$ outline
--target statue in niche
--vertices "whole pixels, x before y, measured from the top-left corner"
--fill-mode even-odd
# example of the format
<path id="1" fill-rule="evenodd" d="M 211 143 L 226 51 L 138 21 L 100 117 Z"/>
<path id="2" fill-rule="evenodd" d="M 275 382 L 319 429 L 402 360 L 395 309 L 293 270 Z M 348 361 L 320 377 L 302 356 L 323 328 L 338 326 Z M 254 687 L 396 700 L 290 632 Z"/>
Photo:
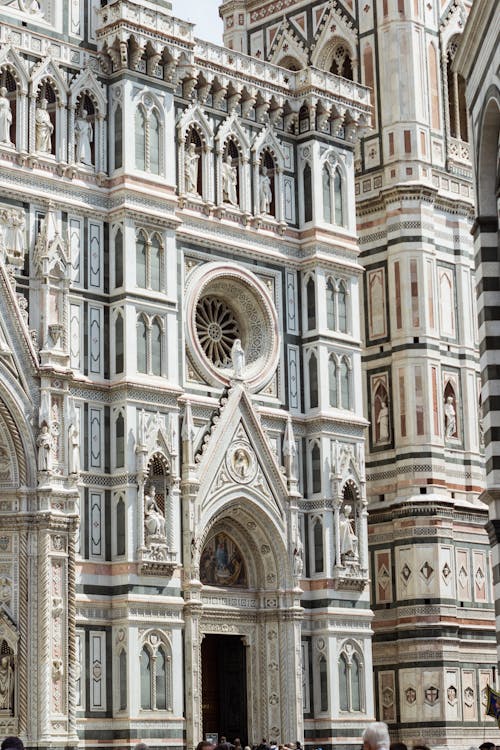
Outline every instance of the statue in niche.
<path id="1" fill-rule="evenodd" d="M 382 399 L 379 412 L 377 419 L 378 427 L 378 442 L 387 442 L 389 439 L 389 409 L 386 401 Z"/>
<path id="2" fill-rule="evenodd" d="M 237 167 L 233 165 L 231 154 L 228 152 L 222 164 L 222 180 L 223 200 L 233 205 L 238 205 L 237 192 Z"/>
<path id="3" fill-rule="evenodd" d="M 446 399 L 444 408 L 445 424 L 445 438 L 447 439 L 457 437 L 457 432 L 456 413 L 454 405 L 454 400 L 452 395 L 448 395 Z"/>
<path id="4" fill-rule="evenodd" d="M 10 579 L 5 574 L 0 577 L 0 606 L 4 605 L 10 609 L 12 597 L 12 583 Z"/>
<path id="5" fill-rule="evenodd" d="M 92 166 L 91 144 L 93 139 L 93 130 L 91 122 L 88 119 L 88 112 L 84 109 L 83 109 L 80 116 L 76 118 L 75 127 L 76 151 L 76 161 L 89 166 Z"/>
<path id="6" fill-rule="evenodd" d="M 7 87 L 0 87 L 0 142 L 9 144 L 11 143 L 10 136 L 10 129 L 12 122 L 12 114 L 9 100 L 7 97 Z"/>
<path id="7" fill-rule="evenodd" d="M 52 153 L 52 143 L 51 138 L 54 128 L 50 118 L 50 115 L 47 109 L 48 103 L 47 98 L 42 98 L 39 107 L 36 108 L 35 115 L 35 150 L 41 153 Z"/>
<path id="8" fill-rule="evenodd" d="M 300 537 L 298 537 L 294 551 L 294 573 L 296 577 L 301 577 L 303 573 L 304 566 L 303 555 L 303 545 Z"/>
<path id="9" fill-rule="evenodd" d="M 43 422 L 41 429 L 37 439 L 38 453 L 38 471 L 49 471 L 51 462 L 50 459 L 52 443 L 52 438 L 47 423 Z"/>
<path id="10" fill-rule="evenodd" d="M 349 558 L 354 559 L 358 557 L 358 539 L 353 528 L 353 520 L 351 517 L 352 506 L 346 504 L 340 511 L 339 516 L 340 546 L 341 559 Z"/>
<path id="11" fill-rule="evenodd" d="M 199 155 L 196 149 L 196 145 L 194 142 L 190 142 L 185 153 L 185 172 L 186 192 L 193 194 L 198 194 L 198 169 Z"/>
<path id="12" fill-rule="evenodd" d="M 153 537 L 157 539 L 159 536 L 164 542 L 166 538 L 166 521 L 157 504 L 155 498 L 155 489 L 152 484 L 145 493 L 144 501 L 145 515 L 146 545 L 150 542 Z"/>
<path id="13" fill-rule="evenodd" d="M 242 379 L 244 374 L 245 366 L 245 353 L 241 343 L 241 339 L 235 339 L 231 351 L 231 358 L 233 369 L 235 379 Z"/>
<path id="14" fill-rule="evenodd" d="M 25 233 L 26 225 L 24 212 L 12 209 L 7 211 L 5 216 L 6 224 L 6 235 L 5 239 L 6 249 L 9 254 L 13 259 L 24 260 L 25 242 Z"/>
<path id="15" fill-rule="evenodd" d="M 268 174 L 267 168 L 263 165 L 259 180 L 259 202 L 260 212 L 264 214 L 269 214 L 271 206 L 272 198 L 273 198 L 271 184 L 271 180 Z"/>
<path id="16" fill-rule="evenodd" d="M 14 670 L 13 657 L 11 653 L 0 653 L 0 717 L 3 712 L 13 716 L 14 702 Z"/>
<path id="17" fill-rule="evenodd" d="M 70 474 L 79 474 L 80 470 L 80 442 L 78 425 L 74 422 L 69 425 L 68 433 L 69 451 L 68 449 L 69 466 L 68 466 Z"/>

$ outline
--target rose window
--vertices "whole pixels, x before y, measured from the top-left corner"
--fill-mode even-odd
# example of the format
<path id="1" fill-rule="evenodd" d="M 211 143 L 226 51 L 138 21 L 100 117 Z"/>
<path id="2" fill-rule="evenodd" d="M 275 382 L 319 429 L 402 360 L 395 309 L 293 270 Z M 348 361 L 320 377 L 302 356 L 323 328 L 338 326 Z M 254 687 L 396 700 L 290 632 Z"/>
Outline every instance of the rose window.
<path id="1" fill-rule="evenodd" d="M 279 341 L 277 313 L 267 286 L 257 276 L 247 269 L 233 264 L 216 262 L 199 265 L 190 275 L 186 290 L 186 341 L 193 366 L 205 381 L 215 386 L 229 385 L 235 376 L 235 343 L 238 339 L 240 343 L 238 350 L 243 357 L 241 376 L 248 388 L 256 392 L 266 385 L 275 372 L 279 357 Z"/>
<path id="2" fill-rule="evenodd" d="M 231 350 L 235 340 L 241 337 L 239 326 L 233 312 L 224 301 L 212 296 L 201 298 L 196 309 L 196 329 L 200 343 L 206 356 L 216 367 L 227 366 L 231 361 Z"/>

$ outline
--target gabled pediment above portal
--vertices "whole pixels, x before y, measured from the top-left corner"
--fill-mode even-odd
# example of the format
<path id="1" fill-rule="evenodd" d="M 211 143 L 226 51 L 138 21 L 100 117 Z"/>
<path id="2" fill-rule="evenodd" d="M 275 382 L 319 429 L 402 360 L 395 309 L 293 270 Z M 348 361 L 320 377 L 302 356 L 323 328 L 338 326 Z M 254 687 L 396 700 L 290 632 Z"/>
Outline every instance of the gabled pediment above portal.
<path id="1" fill-rule="evenodd" d="M 202 514 L 222 496 L 235 493 L 250 494 L 267 505 L 272 514 L 283 520 L 289 495 L 284 470 L 279 465 L 263 429 L 257 412 L 247 392 L 242 384 L 236 382 L 229 391 L 226 400 L 212 424 L 210 432 L 205 439 L 202 450 L 197 457 L 197 473 L 201 480 L 198 500 Z"/>

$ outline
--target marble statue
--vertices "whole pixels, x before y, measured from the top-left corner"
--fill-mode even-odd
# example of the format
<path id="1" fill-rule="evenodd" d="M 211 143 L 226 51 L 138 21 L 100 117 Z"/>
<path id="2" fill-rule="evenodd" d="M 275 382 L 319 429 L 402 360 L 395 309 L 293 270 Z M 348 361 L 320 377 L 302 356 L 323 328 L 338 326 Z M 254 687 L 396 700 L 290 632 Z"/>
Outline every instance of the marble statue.
<path id="1" fill-rule="evenodd" d="M 262 172 L 259 179 L 259 202 L 260 212 L 264 214 L 269 214 L 273 197 L 272 193 L 270 176 L 269 178 L 266 167 L 262 167 Z"/>
<path id="2" fill-rule="evenodd" d="M 48 471 L 50 468 L 50 455 L 52 440 L 48 425 L 44 422 L 37 439 L 38 453 L 38 471 Z"/>
<path id="3" fill-rule="evenodd" d="M 0 654 L 0 714 L 4 712 L 13 713 L 14 703 L 14 672 L 11 654 Z"/>
<path id="4" fill-rule="evenodd" d="M 236 475 L 244 479 L 249 474 L 250 468 L 250 460 L 248 455 L 245 450 L 240 448 L 235 451 L 233 458 L 233 469 Z"/>
<path id="5" fill-rule="evenodd" d="M 241 339 L 235 339 L 231 351 L 231 358 L 234 374 L 234 379 L 242 379 L 244 374 L 245 366 L 245 353 L 241 343 Z"/>
<path id="6" fill-rule="evenodd" d="M 79 117 L 76 118 L 75 127 L 76 151 L 76 161 L 89 166 L 92 166 L 91 144 L 93 139 L 93 130 L 91 122 L 88 119 L 88 112 L 84 109 Z"/>
<path id="7" fill-rule="evenodd" d="M 237 191 L 237 167 L 233 166 L 231 154 L 228 152 L 222 164 L 222 180 L 223 200 L 235 206 L 238 204 Z"/>
<path id="8" fill-rule="evenodd" d="M 148 491 L 146 491 L 144 500 L 145 514 L 146 544 L 150 537 L 161 537 L 165 538 L 166 534 L 166 521 L 157 504 L 155 498 L 155 491 L 154 487 L 150 487 Z"/>
<path id="9" fill-rule="evenodd" d="M 0 142 L 9 144 L 11 143 L 10 134 L 10 129 L 12 122 L 12 114 L 10 106 L 10 102 L 7 96 L 7 91 L 6 87 L 0 87 Z"/>
<path id="10" fill-rule="evenodd" d="M 80 471 L 80 442 L 78 425 L 75 423 L 71 423 L 68 430 L 69 451 L 68 449 L 69 464 L 68 468 L 70 474 L 78 474 Z"/>
<path id="11" fill-rule="evenodd" d="M 358 553 L 358 539 L 353 529 L 353 520 L 350 516 L 352 509 L 350 505 L 345 505 L 341 510 L 339 516 L 340 544 L 340 550 L 341 556 L 353 557 L 357 557 Z"/>
<path id="12" fill-rule="evenodd" d="M 456 437 L 457 428 L 456 419 L 456 412 L 454 406 L 454 401 L 452 396 L 447 396 L 444 408 L 445 424 L 445 438 L 449 438 Z"/>
<path id="13" fill-rule="evenodd" d="M 47 108 L 47 99 L 42 99 L 39 107 L 36 108 L 35 115 L 35 150 L 43 154 L 52 154 L 52 134 L 54 130 Z"/>
<path id="14" fill-rule="evenodd" d="M 303 573 L 304 564 L 303 559 L 303 546 L 300 537 L 297 540 L 297 545 L 294 551 L 294 573 L 296 577 L 301 577 Z"/>
<path id="15" fill-rule="evenodd" d="M 20 260 L 24 259 L 25 247 L 25 233 L 26 225 L 24 212 L 13 209 L 6 212 L 6 233 L 5 242 L 8 253 L 15 258 Z"/>
<path id="16" fill-rule="evenodd" d="M 198 194 L 198 169 L 199 155 L 197 152 L 195 143 L 191 142 L 188 146 L 185 153 L 185 170 L 186 192 L 194 194 Z"/>
<path id="17" fill-rule="evenodd" d="M 385 442 L 389 440 L 389 410 L 387 404 L 384 399 L 381 403 L 380 410 L 377 419 L 379 429 L 378 442 Z"/>

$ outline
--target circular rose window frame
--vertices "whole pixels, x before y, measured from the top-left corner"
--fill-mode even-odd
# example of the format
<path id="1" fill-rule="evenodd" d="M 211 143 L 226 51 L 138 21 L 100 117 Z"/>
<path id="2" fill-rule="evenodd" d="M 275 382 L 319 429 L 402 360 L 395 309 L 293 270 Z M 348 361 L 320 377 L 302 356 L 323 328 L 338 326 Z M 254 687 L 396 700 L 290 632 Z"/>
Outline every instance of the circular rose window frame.
<path id="1" fill-rule="evenodd" d="M 279 329 L 277 313 L 273 302 L 264 284 L 250 271 L 244 268 L 223 263 L 213 262 L 196 267 L 188 278 L 186 294 L 186 333 L 188 349 L 200 374 L 213 386 L 227 386 L 233 379 L 233 371 L 231 367 L 225 368 L 215 366 L 206 355 L 199 340 L 196 323 L 196 313 L 199 300 L 207 296 L 214 296 L 223 298 L 233 311 L 241 329 L 241 338 L 246 357 L 246 364 L 243 376 L 243 380 L 249 389 L 255 392 L 265 387 L 275 373 L 279 358 Z"/>

